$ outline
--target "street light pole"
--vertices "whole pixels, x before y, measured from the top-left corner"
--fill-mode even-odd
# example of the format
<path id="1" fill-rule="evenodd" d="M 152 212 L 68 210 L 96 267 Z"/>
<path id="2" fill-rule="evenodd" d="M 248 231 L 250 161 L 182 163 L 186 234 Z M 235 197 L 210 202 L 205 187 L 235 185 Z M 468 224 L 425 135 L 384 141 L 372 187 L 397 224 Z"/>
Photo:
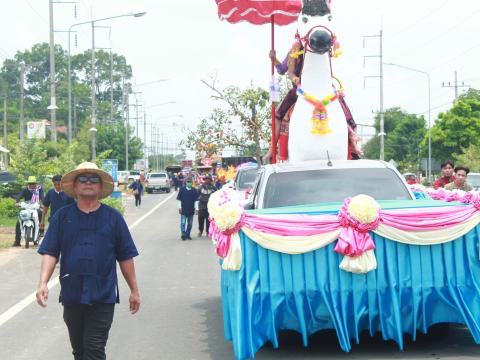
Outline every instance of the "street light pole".
<path id="1" fill-rule="evenodd" d="M 51 142 L 57 142 L 56 123 L 56 108 L 57 110 L 56 101 L 56 92 L 55 69 L 55 50 L 54 35 L 53 12 L 53 1 L 51 0 L 49 2 L 49 9 L 50 41 L 50 84 L 51 100 L 49 108 L 51 112 L 51 118 L 50 116 L 51 124 Z"/>
<path id="2" fill-rule="evenodd" d="M 428 145 L 428 149 L 427 172 L 427 176 L 429 183 L 431 180 L 431 86 L 430 73 L 417 69 L 397 64 L 393 63 L 382 63 L 385 65 L 393 66 L 423 74 L 427 77 L 428 89 Z"/>
<path id="3" fill-rule="evenodd" d="M 73 24 L 69 27 L 68 34 L 68 125 L 68 139 L 70 144 L 72 140 L 72 101 L 71 68 L 71 34 L 73 27 L 86 24 L 91 24 L 92 30 L 92 94 L 94 98 L 95 90 L 94 64 L 95 60 L 94 47 L 95 42 L 94 35 L 94 30 L 95 22 L 98 22 L 113 19 L 124 17 L 139 17 L 144 16 L 147 12 L 140 12 L 138 13 L 131 13 L 109 17 L 96 19 L 88 21 Z M 95 107 L 96 106 L 95 99 L 92 99 L 92 135 L 92 160 L 94 160 L 96 156 L 95 152 L 96 152 L 95 148 L 96 144 L 95 139 L 95 134 L 93 134 L 96 130 L 94 126 L 96 120 Z"/>
<path id="4" fill-rule="evenodd" d="M 91 108 L 92 106 L 91 115 L 91 121 L 92 127 L 90 128 L 91 134 L 91 148 L 92 146 L 91 153 L 92 161 L 95 161 L 96 157 L 96 130 L 97 132 L 96 125 L 96 89 L 95 82 L 96 84 L 95 77 L 95 34 L 95 22 L 93 21 L 91 22 L 92 36 L 91 61 Z"/>

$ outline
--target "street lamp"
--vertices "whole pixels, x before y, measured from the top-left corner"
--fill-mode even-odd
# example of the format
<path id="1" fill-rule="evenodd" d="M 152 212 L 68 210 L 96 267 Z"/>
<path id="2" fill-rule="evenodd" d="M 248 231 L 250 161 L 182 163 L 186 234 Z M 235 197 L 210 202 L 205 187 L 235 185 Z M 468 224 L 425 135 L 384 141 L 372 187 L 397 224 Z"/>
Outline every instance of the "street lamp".
<path id="1" fill-rule="evenodd" d="M 427 173 L 428 181 L 431 182 L 431 90 L 430 73 L 417 69 L 397 64 L 388 62 L 382 64 L 386 65 L 393 66 L 423 74 L 427 77 L 428 87 L 428 154 L 427 169 Z"/>
<path id="2" fill-rule="evenodd" d="M 94 48 L 95 50 L 94 26 L 95 22 L 124 17 L 140 17 L 146 14 L 146 12 L 140 12 L 138 13 L 131 13 L 109 17 L 96 19 L 88 21 L 73 24 L 69 27 L 68 34 L 68 140 L 70 144 L 72 140 L 72 110 L 71 67 L 71 32 L 73 27 L 86 24 L 91 24 L 92 30 L 92 62 L 91 66 L 92 88 L 91 92 L 92 94 L 92 127 L 90 130 L 92 133 L 92 160 L 95 160 L 96 156 L 96 147 L 95 134 L 96 130 L 95 126 L 96 122 L 96 117 L 95 84 L 95 70 L 94 72 L 95 55 Z"/>

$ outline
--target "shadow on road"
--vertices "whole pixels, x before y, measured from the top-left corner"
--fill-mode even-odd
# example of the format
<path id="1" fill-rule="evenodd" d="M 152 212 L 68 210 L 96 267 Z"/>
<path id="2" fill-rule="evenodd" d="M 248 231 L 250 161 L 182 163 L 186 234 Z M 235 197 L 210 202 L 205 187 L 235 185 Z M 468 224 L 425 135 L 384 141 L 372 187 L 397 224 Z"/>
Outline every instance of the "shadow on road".
<path id="1" fill-rule="evenodd" d="M 379 333 L 372 337 L 366 331 L 361 333 L 359 345 L 352 341 L 352 349 L 350 353 L 343 352 L 340 348 L 335 331 L 331 330 L 321 331 L 309 337 L 309 345 L 306 349 L 302 343 L 300 334 L 294 331 L 282 331 L 279 335 L 279 348 L 275 350 L 270 343 L 265 344 L 257 353 L 255 359 L 388 359 L 441 359 L 446 357 L 453 358 L 478 358 L 480 354 L 480 346 L 475 344 L 469 332 L 463 325 L 451 325 L 448 333 L 444 332 L 442 327 L 438 327 L 428 335 L 417 333 L 417 340 L 413 341 L 410 335 L 404 335 L 404 351 L 401 351 L 394 341 L 384 341 Z M 206 329 L 201 341 L 206 344 L 205 357 L 216 360 L 234 359 L 232 343 L 225 340 L 223 329 L 223 323 L 220 297 L 210 297 L 192 306 L 202 313 L 202 326 Z"/>
<path id="2" fill-rule="evenodd" d="M 211 297 L 205 299 L 201 302 L 193 305 L 194 308 L 202 313 L 202 321 L 201 325 L 206 329 L 205 334 L 201 334 L 202 340 L 208 349 L 202 352 L 208 355 L 200 358 L 203 359 L 222 360 L 234 358 L 232 344 L 226 340 L 224 336 L 222 310 L 221 297 Z"/>

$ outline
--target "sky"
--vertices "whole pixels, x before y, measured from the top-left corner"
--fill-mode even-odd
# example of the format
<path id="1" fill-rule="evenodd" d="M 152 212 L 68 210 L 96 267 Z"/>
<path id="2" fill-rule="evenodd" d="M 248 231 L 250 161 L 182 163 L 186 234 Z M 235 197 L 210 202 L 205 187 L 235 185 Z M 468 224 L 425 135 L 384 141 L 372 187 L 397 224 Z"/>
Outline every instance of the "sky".
<path id="1" fill-rule="evenodd" d="M 65 31 L 73 23 L 136 12 L 147 11 L 146 15 L 139 18 L 127 17 L 102 22 L 97 25 L 111 26 L 111 30 L 103 28 L 96 29 L 96 47 L 112 47 L 113 51 L 124 55 L 133 69 L 135 89 L 140 102 L 145 105 L 148 125 L 153 122 L 164 136 L 165 146 L 173 150 L 188 128 L 193 129 L 200 119 L 208 115 L 218 102 L 211 98 L 212 93 L 201 81 L 215 75 L 218 87 L 237 86 L 244 88 L 253 85 L 268 88 L 271 76 L 268 55 L 270 47 L 270 26 L 253 26 L 247 23 L 231 24 L 218 20 L 215 0 L 76 0 L 77 18 L 74 18 L 74 4 L 54 4 L 54 30 Z M 393 63 L 427 72 L 431 78 L 432 125 L 440 112 L 448 110 L 454 98 L 454 88 L 441 86 L 449 82 L 453 85 L 454 71 L 458 72 L 458 81 L 475 88 L 480 88 L 480 74 L 478 68 L 480 53 L 480 41 L 476 35 L 480 32 L 480 2 L 476 0 L 367 0 L 332 0 L 333 28 L 342 46 L 343 56 L 333 61 L 334 73 L 344 84 L 347 101 L 358 124 L 372 125 L 374 113 L 379 109 L 379 78 L 363 78 L 379 75 L 379 59 L 371 56 L 379 54 L 379 42 L 377 37 L 368 37 L 383 31 L 383 50 L 384 62 Z M 0 61 L 37 43 L 49 41 L 48 0 L 0 0 L 0 12 L 3 16 L 0 25 Z M 398 106 L 407 112 L 428 116 L 428 96 L 427 77 L 422 74 L 385 64 L 384 69 L 384 108 Z M 292 45 L 296 24 L 275 28 L 277 54 L 282 58 Z M 88 24 L 78 27 L 78 47 L 72 49 L 73 54 L 91 47 L 91 30 Z M 55 34 L 55 42 L 67 48 L 67 34 L 59 32 Z M 366 140 L 373 131 L 371 127 L 361 126 L 359 132 Z M 141 84 L 162 79 L 169 80 L 146 85 Z M 165 102 L 176 102 L 172 104 L 153 106 Z M 151 140 L 148 127 L 147 144 Z"/>

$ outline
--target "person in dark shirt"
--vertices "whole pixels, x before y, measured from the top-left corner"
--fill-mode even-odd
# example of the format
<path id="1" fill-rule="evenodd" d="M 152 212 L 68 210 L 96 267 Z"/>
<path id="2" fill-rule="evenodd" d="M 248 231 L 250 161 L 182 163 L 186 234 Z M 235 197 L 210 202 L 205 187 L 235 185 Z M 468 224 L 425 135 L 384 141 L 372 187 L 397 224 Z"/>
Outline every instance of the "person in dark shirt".
<path id="1" fill-rule="evenodd" d="M 75 359 L 106 359 L 105 348 L 114 314 L 114 305 L 119 302 L 118 284 L 116 266 L 117 261 L 130 290 L 129 304 L 132 315 L 140 309 L 140 299 L 133 259 L 138 253 L 126 223 L 120 212 L 98 201 L 112 194 L 114 186 L 112 177 L 93 163 L 85 162 L 62 178 L 62 187 L 67 196 L 74 197 L 77 201 L 60 209 L 54 214 L 44 239 L 38 251 L 42 256 L 40 279 L 36 294 L 36 298 L 39 305 L 46 308 L 49 290 L 47 284 L 52 275 L 58 258 L 60 257 L 60 300 L 63 306 L 63 318 L 66 324 Z"/>
<path id="2" fill-rule="evenodd" d="M 448 160 L 441 164 L 441 167 L 442 177 L 434 181 L 434 189 L 443 188 L 448 184 L 454 181 L 455 180 L 455 176 L 453 175 L 454 171 L 454 165 L 452 161 Z"/>
<path id="3" fill-rule="evenodd" d="M 52 182 L 54 187 L 48 191 L 43 201 L 43 209 L 42 220 L 40 224 L 40 229 L 44 230 L 46 217 L 49 209 L 50 211 L 49 221 L 55 213 L 57 211 L 61 208 L 67 205 L 74 203 L 74 199 L 67 196 L 63 191 L 61 187 L 61 183 L 62 175 L 56 175 L 52 177 Z"/>
<path id="4" fill-rule="evenodd" d="M 197 190 L 193 188 L 192 178 L 188 178 L 185 182 L 185 186 L 181 187 L 178 193 L 177 197 L 179 209 L 179 213 L 181 216 L 180 228 L 181 236 L 181 240 L 191 240 L 191 232 L 193 221 L 194 214 L 198 212 L 197 208 L 198 206 L 197 200 L 198 196 Z"/>
<path id="5" fill-rule="evenodd" d="M 35 176 L 29 176 L 27 180 L 27 184 L 25 188 L 23 188 L 17 196 L 17 206 L 19 206 L 20 199 L 26 202 L 36 202 L 41 203 L 44 198 L 44 194 L 43 190 L 40 185 L 37 184 L 37 180 Z M 17 220 L 15 232 L 15 241 L 13 246 L 20 246 L 21 232 L 20 226 L 20 222 Z M 39 223 L 42 218 L 42 211 L 40 208 L 38 211 L 38 215 Z"/>
<path id="6" fill-rule="evenodd" d="M 199 228 L 198 237 L 202 236 L 204 229 L 204 224 L 205 226 L 206 233 L 208 236 L 210 221 L 209 222 L 208 202 L 211 194 L 215 192 L 217 189 L 212 183 L 212 178 L 210 174 L 207 174 L 203 179 L 203 184 L 199 187 L 198 192 L 198 218 Z"/>
<path id="7" fill-rule="evenodd" d="M 141 197 L 143 193 L 143 190 L 144 188 L 140 179 L 138 179 L 131 184 L 130 184 L 128 188 L 132 190 L 135 198 L 135 206 L 138 207 L 141 205 Z"/>

